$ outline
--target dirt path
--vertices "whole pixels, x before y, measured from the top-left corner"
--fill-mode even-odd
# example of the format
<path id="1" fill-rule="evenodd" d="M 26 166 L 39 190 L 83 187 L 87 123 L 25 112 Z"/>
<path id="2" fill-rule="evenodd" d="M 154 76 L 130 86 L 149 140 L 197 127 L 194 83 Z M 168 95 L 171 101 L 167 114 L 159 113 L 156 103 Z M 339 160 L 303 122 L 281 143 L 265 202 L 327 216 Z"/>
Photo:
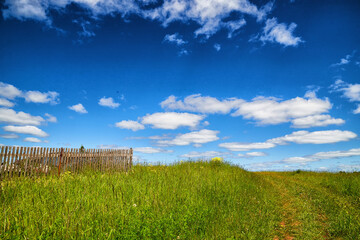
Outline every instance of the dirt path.
<path id="1" fill-rule="evenodd" d="M 326 215 L 313 205 L 311 198 L 302 184 L 298 183 L 281 173 L 271 172 L 261 172 L 260 175 L 273 186 L 275 191 L 279 194 L 279 204 L 281 205 L 282 213 L 282 219 L 279 223 L 274 239 L 284 239 L 288 240 L 297 239 L 329 239 L 326 230 Z"/>

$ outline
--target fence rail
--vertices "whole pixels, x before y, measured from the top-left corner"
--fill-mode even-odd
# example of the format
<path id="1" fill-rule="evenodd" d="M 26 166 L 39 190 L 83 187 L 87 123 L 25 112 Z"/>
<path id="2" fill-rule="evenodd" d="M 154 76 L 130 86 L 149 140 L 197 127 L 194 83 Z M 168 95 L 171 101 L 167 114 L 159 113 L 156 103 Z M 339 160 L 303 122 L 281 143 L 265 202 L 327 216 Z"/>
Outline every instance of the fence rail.
<path id="1" fill-rule="evenodd" d="M 0 180 L 6 177 L 23 176 L 32 176 L 56 174 L 60 175 L 62 172 L 69 171 L 76 173 L 85 169 L 88 168 L 101 171 L 128 171 L 132 166 L 133 149 L 126 150 L 100 149 L 88 149 L 60 148 L 26 147 L 0 146 L 0 159 L 1 163 L 0 170 Z"/>

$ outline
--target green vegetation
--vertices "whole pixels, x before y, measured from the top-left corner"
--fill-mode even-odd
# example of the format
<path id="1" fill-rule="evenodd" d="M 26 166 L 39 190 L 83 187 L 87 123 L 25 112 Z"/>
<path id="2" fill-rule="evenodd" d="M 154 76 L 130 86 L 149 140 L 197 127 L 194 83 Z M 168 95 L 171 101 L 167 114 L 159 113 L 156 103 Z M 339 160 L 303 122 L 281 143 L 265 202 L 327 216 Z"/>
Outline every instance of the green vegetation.
<path id="1" fill-rule="evenodd" d="M 136 166 L 128 173 L 104 173 L 88 171 L 75 175 L 68 172 L 59 177 L 52 176 L 30 179 L 24 178 L 8 180 L 1 183 L 0 200 L 0 239 L 44 239 L 48 238 L 65 239 L 222 239 L 360 239 L 360 173 L 341 173 L 337 174 L 325 173 L 299 172 L 277 173 L 273 172 L 251 173 L 225 163 L 221 160 L 209 162 L 190 162 L 178 163 L 171 166 Z"/>

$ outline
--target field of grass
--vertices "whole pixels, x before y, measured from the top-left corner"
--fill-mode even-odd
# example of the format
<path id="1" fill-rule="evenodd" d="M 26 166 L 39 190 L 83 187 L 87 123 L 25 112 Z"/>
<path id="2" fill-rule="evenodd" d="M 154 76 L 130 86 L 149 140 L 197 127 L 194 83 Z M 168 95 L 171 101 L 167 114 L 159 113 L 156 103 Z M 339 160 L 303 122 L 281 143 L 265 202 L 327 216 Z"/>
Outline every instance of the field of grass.
<path id="1" fill-rule="evenodd" d="M 0 239 L 184 239 L 360 239 L 360 173 L 354 173 L 272 172 L 251 173 L 230 164 L 202 162 L 187 162 L 166 166 L 136 166 L 128 173 L 104 173 L 88 171 L 77 175 L 66 173 L 59 177 L 43 177 L 35 179 L 16 179 L 1 182 L 0 201 Z"/>

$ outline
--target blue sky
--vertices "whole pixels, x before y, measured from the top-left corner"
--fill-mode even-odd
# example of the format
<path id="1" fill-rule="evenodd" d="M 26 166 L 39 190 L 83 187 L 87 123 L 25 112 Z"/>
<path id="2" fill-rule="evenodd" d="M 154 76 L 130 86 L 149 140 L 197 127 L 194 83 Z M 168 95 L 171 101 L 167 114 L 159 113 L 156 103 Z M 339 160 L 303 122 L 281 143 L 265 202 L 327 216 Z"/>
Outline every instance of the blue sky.
<path id="1" fill-rule="evenodd" d="M 78 148 L 82 144 L 87 148 L 114 148 L 133 147 L 138 161 L 169 163 L 185 159 L 208 158 L 220 156 L 249 170 L 288 170 L 299 169 L 339 171 L 360 170 L 360 77 L 360 1 L 299 1 L 199 0 L 136 0 L 131 1 L 77 0 L 6 0 L 1 3 L 0 35 L 0 144 L 9 145 L 63 147 Z"/>

